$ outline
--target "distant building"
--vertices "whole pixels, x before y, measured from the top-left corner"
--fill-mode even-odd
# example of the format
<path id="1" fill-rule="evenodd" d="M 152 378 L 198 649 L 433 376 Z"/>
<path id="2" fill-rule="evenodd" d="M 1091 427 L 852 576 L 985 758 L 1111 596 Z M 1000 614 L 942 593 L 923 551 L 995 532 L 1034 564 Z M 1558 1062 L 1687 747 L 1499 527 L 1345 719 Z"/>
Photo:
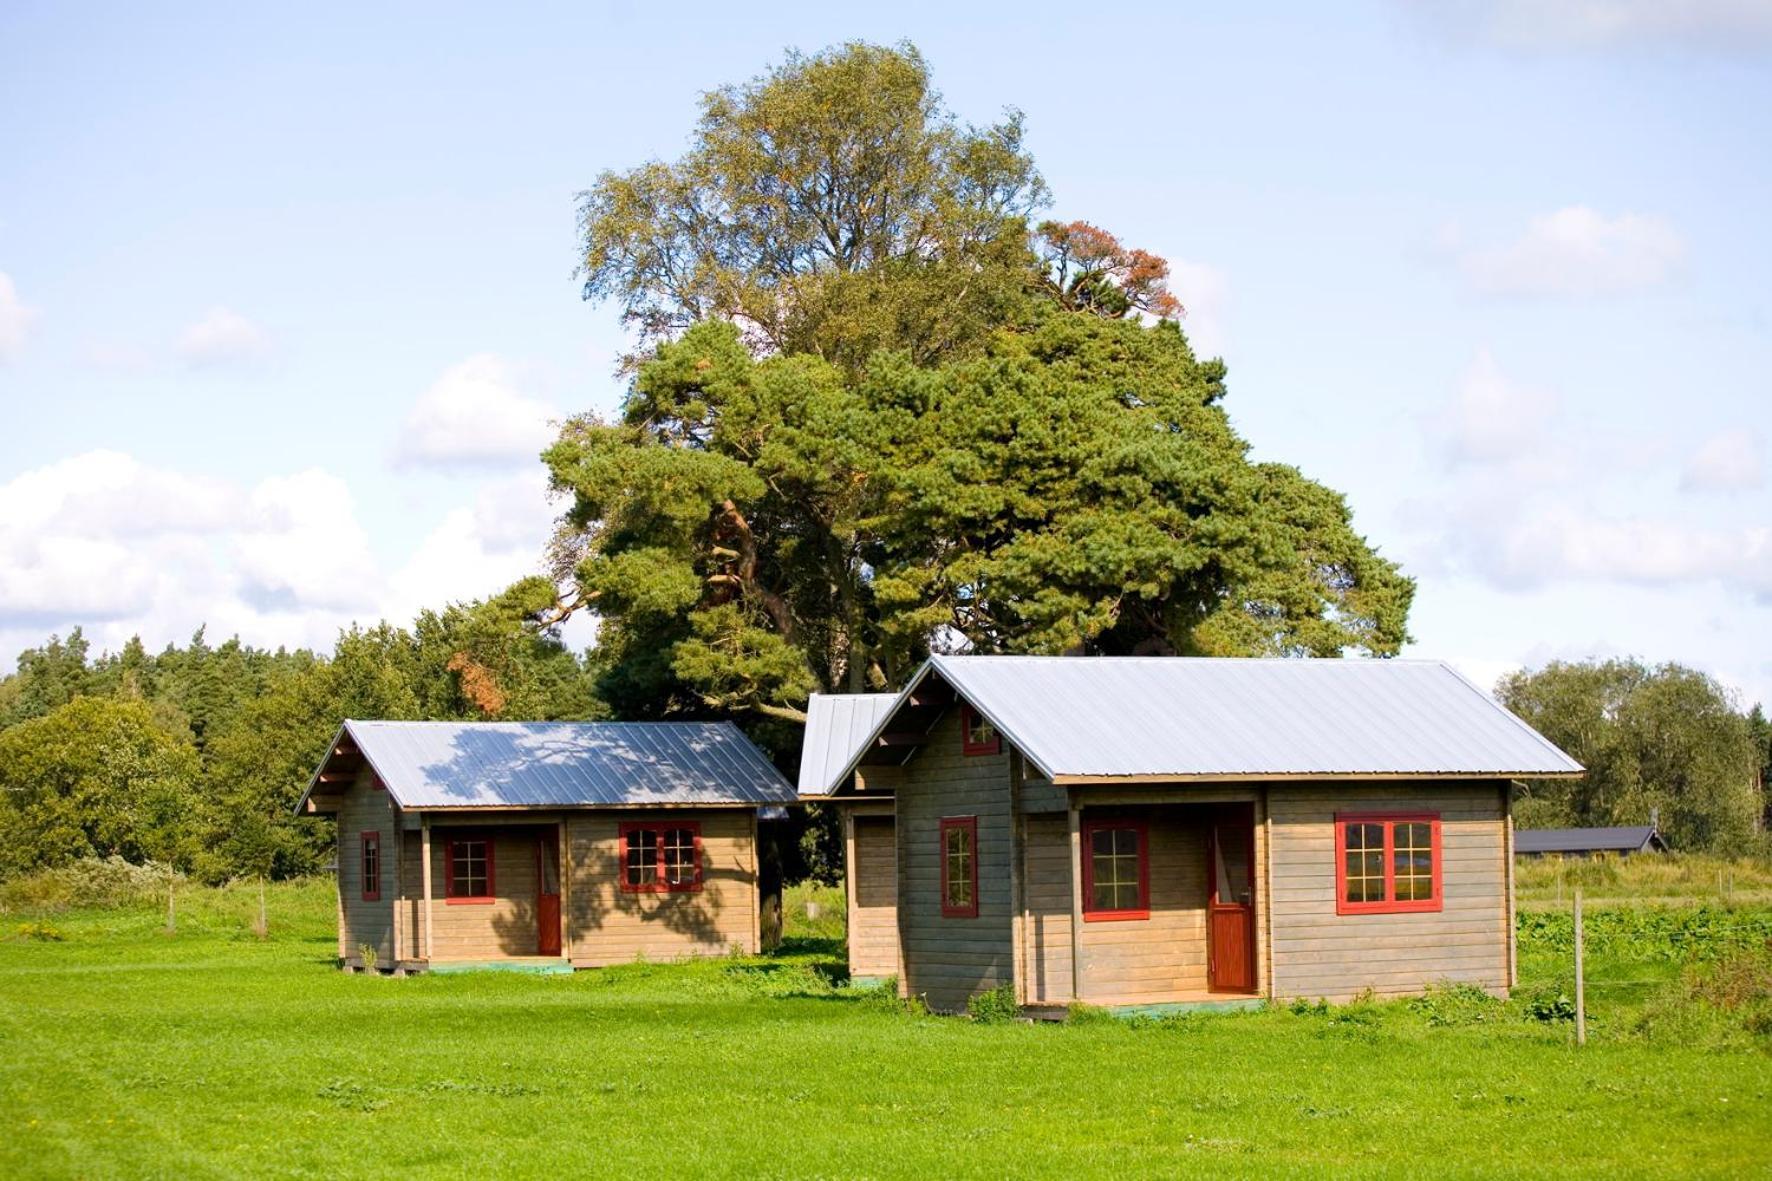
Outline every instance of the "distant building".
<path id="1" fill-rule="evenodd" d="M 794 790 L 744 734 L 729 723 L 475 723 L 345 721 L 297 808 L 301 814 L 337 816 L 340 964 L 415 972 L 447 964 L 524 961 L 561 969 L 760 948 L 758 819 L 796 801 Z"/>
<path id="2" fill-rule="evenodd" d="M 1622 855 L 1646 852 L 1666 852 L 1669 848 L 1654 824 L 1649 825 L 1528 830 L 1517 830 L 1515 834 L 1515 849 L 1518 854 L 1532 856 L 1555 855 L 1575 857 L 1586 857 L 1599 853 Z"/>

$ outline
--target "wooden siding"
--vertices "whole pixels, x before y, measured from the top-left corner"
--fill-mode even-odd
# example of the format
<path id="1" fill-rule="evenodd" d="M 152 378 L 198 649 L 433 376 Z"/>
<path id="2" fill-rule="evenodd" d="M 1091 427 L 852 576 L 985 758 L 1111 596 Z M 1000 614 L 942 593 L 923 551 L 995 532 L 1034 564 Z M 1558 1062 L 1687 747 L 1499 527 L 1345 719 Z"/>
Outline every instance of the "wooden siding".
<path id="1" fill-rule="evenodd" d="M 1360 787 L 1342 785 L 1269 787 L 1268 805 L 1272 833 L 1270 914 L 1272 995 L 1277 999 L 1319 998 L 1343 1002 L 1368 989 L 1379 995 L 1412 994 L 1442 980 L 1467 983 L 1499 993 L 1508 987 L 1508 940 L 1509 868 L 1505 860 L 1506 802 L 1502 783 L 1445 783 Z M 1336 915 L 1334 814 L 1359 811 L 1437 811 L 1441 818 L 1444 909 L 1438 912 Z"/>
<path id="2" fill-rule="evenodd" d="M 393 927 L 397 882 L 395 878 L 398 817 L 387 791 L 373 786 L 373 775 L 366 767 L 342 796 L 337 819 L 337 885 L 340 903 L 340 957 L 356 963 L 364 945 L 374 946 L 379 965 L 391 968 L 394 957 Z M 379 832 L 381 847 L 381 884 L 379 901 L 363 900 L 361 832 Z"/>
<path id="3" fill-rule="evenodd" d="M 1083 821 L 1125 816 L 1147 823 L 1150 845 L 1150 918 L 1082 923 L 1079 936 L 1081 1000 L 1099 1004 L 1143 1002 L 1199 995 L 1207 990 L 1206 906 L 1206 810 L 1172 806 L 1144 808 L 1083 809 Z M 1027 919 L 1028 1003 L 1067 1003 L 1071 997 L 1071 906 L 1069 828 L 1065 815 L 1027 818 Z"/>
<path id="4" fill-rule="evenodd" d="M 895 820 L 890 816 L 856 814 L 850 819 L 853 826 L 853 860 L 850 870 L 853 887 L 850 893 L 848 923 L 849 970 L 853 977 L 886 978 L 898 973 L 898 935 Z"/>
<path id="5" fill-rule="evenodd" d="M 962 752 L 957 709 L 950 709 L 906 768 L 896 795 L 899 925 L 903 964 L 900 989 L 908 995 L 922 995 L 933 1010 L 962 1011 L 971 995 L 1007 983 L 1012 977 L 1012 937 L 1008 751 L 990 756 L 966 756 Z M 977 880 L 979 908 L 977 918 L 944 917 L 941 913 L 939 824 L 944 817 L 976 816 L 978 821 Z"/>
<path id="6" fill-rule="evenodd" d="M 645 958 L 661 961 L 691 955 L 723 954 L 735 946 L 751 954 L 758 950 L 758 889 L 754 813 L 747 808 L 703 811 L 639 812 L 586 812 L 568 817 L 571 880 L 566 919 L 573 966 L 593 967 Z M 663 825 L 685 821 L 700 823 L 703 863 L 703 889 L 693 892 L 666 894 L 625 893 L 619 889 L 620 855 L 619 824 L 652 822 Z"/>
<path id="7" fill-rule="evenodd" d="M 519 825 L 486 823 L 470 825 L 431 823 L 431 960 L 438 962 L 493 960 L 537 955 L 537 844 L 544 834 L 557 829 L 557 819 L 536 817 L 535 822 Z M 487 903 L 451 903 L 447 896 L 448 846 L 452 836 L 472 834 L 492 839 L 494 901 Z M 402 856 L 401 906 L 406 935 L 403 940 L 408 959 L 424 959 L 422 853 L 419 832 L 406 833 Z"/>

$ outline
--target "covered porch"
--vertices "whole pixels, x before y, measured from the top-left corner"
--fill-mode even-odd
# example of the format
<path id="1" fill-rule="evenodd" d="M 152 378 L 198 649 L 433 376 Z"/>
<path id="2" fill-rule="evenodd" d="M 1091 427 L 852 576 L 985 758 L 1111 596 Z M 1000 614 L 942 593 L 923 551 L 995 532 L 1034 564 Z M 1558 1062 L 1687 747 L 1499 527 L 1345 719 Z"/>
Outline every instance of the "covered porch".
<path id="1" fill-rule="evenodd" d="M 1263 852 L 1259 801 L 1253 791 L 1203 797 L 1197 791 L 1072 789 L 1063 792 L 1065 811 L 1028 812 L 1018 827 L 1021 840 L 1016 977 L 1022 1003 L 1035 1015 L 1079 1003 L 1123 1010 L 1174 1011 L 1197 1007 L 1238 1007 L 1254 1002 L 1264 993 L 1265 977 L 1259 953 L 1258 888 Z"/>

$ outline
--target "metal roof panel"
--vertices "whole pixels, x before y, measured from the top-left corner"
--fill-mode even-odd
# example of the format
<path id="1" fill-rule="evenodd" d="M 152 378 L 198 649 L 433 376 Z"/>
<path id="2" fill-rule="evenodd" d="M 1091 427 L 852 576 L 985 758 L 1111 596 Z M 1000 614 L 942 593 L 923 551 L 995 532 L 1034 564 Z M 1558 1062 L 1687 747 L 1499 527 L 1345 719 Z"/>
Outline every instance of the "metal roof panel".
<path id="1" fill-rule="evenodd" d="M 350 720 L 344 726 L 397 802 L 404 808 L 511 807 L 566 807 L 707 804 L 781 804 L 795 801 L 797 794 L 766 757 L 731 723 L 661 722 L 422 722 Z"/>
<path id="2" fill-rule="evenodd" d="M 1160 777 L 1363 775 L 1412 776 L 1454 775 L 1534 776 L 1580 774 L 1580 765 L 1457 673 L 1440 662 L 1366 659 L 1233 659 L 1152 657 L 935 656 L 924 669 L 940 676 L 990 720 L 1040 769 L 1051 776 Z"/>

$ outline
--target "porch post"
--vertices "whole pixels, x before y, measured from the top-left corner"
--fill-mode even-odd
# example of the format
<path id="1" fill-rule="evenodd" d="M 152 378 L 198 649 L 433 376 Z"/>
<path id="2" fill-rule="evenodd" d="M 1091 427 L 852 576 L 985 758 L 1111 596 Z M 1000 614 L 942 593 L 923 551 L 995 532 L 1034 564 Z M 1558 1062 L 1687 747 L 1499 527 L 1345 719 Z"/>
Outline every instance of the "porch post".
<path id="1" fill-rule="evenodd" d="M 1083 919 L 1082 873 L 1082 854 L 1080 832 L 1080 812 L 1074 791 L 1067 791 L 1071 881 L 1071 921 L 1070 925 L 1071 991 L 1073 1001 L 1082 1001 L 1082 973 L 1080 947 L 1080 935 Z"/>
<path id="2" fill-rule="evenodd" d="M 1023 757 L 1019 751 L 1011 750 L 1009 763 L 1010 791 L 1009 835 L 1012 951 L 1011 966 L 1014 994 L 1019 1004 L 1026 1004 L 1029 1000 L 1026 960 L 1023 814 L 1021 806 L 1021 790 L 1023 774 Z"/>
<path id="3" fill-rule="evenodd" d="M 432 874 L 431 829 L 428 815 L 421 819 L 422 906 L 422 926 L 424 958 L 428 965 L 432 957 Z"/>
<path id="4" fill-rule="evenodd" d="M 391 930 L 393 969 L 397 973 L 402 970 L 400 966 L 404 958 L 403 919 L 404 884 L 403 871 L 403 820 L 397 807 L 394 811 L 392 853 L 395 866 Z"/>
<path id="5" fill-rule="evenodd" d="M 568 820 L 563 816 L 558 823 L 558 834 L 556 852 L 556 870 L 561 896 L 561 954 L 569 964 L 572 956 L 571 933 L 571 898 L 572 882 L 569 837 L 570 833 Z"/>

